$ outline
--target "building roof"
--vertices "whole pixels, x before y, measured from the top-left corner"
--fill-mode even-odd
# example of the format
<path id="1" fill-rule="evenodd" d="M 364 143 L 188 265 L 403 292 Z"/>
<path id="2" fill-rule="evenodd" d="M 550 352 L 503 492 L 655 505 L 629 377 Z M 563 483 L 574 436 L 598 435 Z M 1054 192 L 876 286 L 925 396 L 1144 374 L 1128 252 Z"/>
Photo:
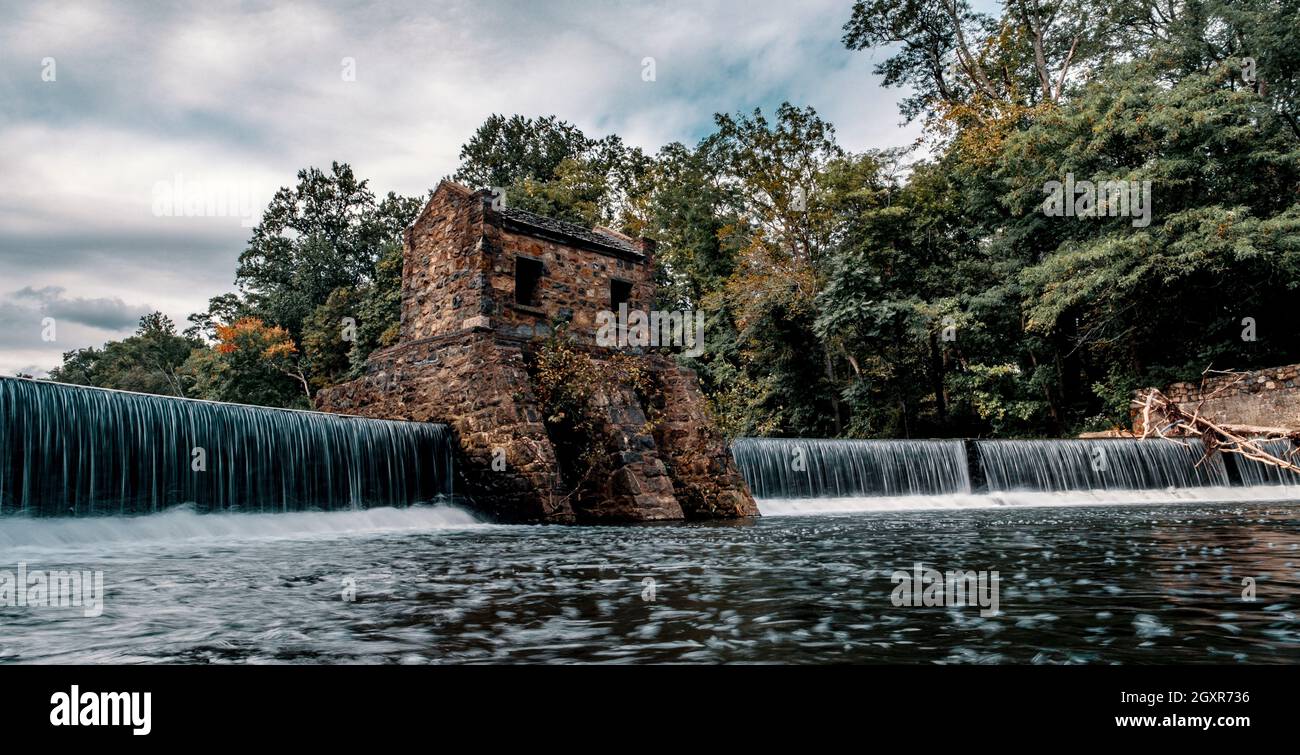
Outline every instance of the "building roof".
<path id="1" fill-rule="evenodd" d="M 505 227 L 512 231 L 532 236 L 556 241 L 638 261 L 646 261 L 645 243 L 653 252 L 653 242 L 645 238 L 640 243 L 628 236 L 608 228 L 598 227 L 592 229 L 573 223 L 506 206 L 497 211 Z M 485 201 L 495 196 L 490 189 L 473 190 L 455 181 L 443 178 L 425 203 L 425 212 L 433 201 L 433 197 L 443 190 L 454 191 L 467 198 L 476 196 Z"/>
<path id="2" fill-rule="evenodd" d="M 576 242 L 580 245 L 596 247 L 600 250 L 611 251 L 617 254 L 643 259 L 645 255 L 640 246 L 630 238 L 605 228 L 588 229 L 580 225 L 544 216 L 527 211 L 506 206 L 499 210 L 502 217 L 517 230 L 532 235 L 559 237 L 564 241 Z"/>

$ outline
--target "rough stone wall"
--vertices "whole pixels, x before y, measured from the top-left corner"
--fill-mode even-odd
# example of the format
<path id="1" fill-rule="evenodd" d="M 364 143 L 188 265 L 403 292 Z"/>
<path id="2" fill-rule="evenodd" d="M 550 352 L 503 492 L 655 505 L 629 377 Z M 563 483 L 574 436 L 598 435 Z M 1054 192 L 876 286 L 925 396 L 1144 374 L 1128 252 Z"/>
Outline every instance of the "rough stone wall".
<path id="1" fill-rule="evenodd" d="M 449 182 L 442 182 L 420 216 L 405 233 L 400 340 L 404 342 L 461 332 L 468 320 L 491 314 L 491 301 L 486 295 L 486 274 L 483 248 L 484 208 L 482 201 L 463 188 Z"/>
<path id="2" fill-rule="evenodd" d="M 495 304 L 491 326 L 501 334 L 529 337 L 546 334 L 549 323 L 555 318 L 569 320 L 569 333 L 584 344 L 594 340 L 597 312 L 610 309 L 611 281 L 617 278 L 634 284 L 628 308 L 649 309 L 654 295 L 649 263 L 620 258 L 543 239 L 493 228 L 489 234 L 494 246 L 488 285 Z M 525 307 L 515 304 L 515 265 L 519 255 L 541 260 L 546 273 L 539 282 L 537 307 Z"/>
<path id="3" fill-rule="evenodd" d="M 561 479 L 559 462 L 527 370 L 528 342 L 479 331 L 404 343 L 373 354 L 364 377 L 318 393 L 317 406 L 320 410 L 380 418 L 448 423 L 453 429 L 461 452 L 457 461 L 461 489 L 483 513 L 506 522 L 615 522 L 757 516 L 757 508 L 720 435 L 714 430 L 694 374 L 664 356 L 644 356 L 657 390 L 648 407 L 631 384 L 612 384 L 591 398 L 605 423 L 600 439 L 612 472 L 586 486 L 587 494 L 576 498 L 568 493 L 578 481 Z"/>
<path id="4" fill-rule="evenodd" d="M 591 399 L 605 422 L 602 441 L 612 473 L 597 483 L 588 499 L 573 502 L 580 521 L 638 521 L 684 519 L 686 514 L 674 494 L 674 483 L 651 433 L 645 412 L 633 387 L 625 384 L 609 385 Z"/>
<path id="5" fill-rule="evenodd" d="M 1216 376 L 1199 383 L 1186 382 L 1174 383 L 1161 391 L 1186 411 L 1195 411 L 1199 405 L 1201 415 L 1217 423 L 1271 427 L 1300 428 L 1300 365 L 1288 365 L 1235 375 Z M 1143 432 L 1140 408 L 1135 408 L 1131 414 L 1135 434 Z M 1141 395 L 1140 391 L 1135 394 L 1135 398 Z"/>
<path id="6" fill-rule="evenodd" d="M 528 370 L 530 356 L 555 319 L 566 319 L 577 344 L 597 361 L 607 361 L 614 352 L 593 346 L 597 312 L 610 309 L 611 280 L 622 279 L 632 284 L 628 308 L 649 310 L 654 298 L 652 242 L 637 242 L 601 228 L 591 232 L 548 222 L 537 228 L 538 217 L 492 209 L 490 194 L 443 181 L 405 236 L 401 342 L 370 355 L 364 377 L 317 393 L 320 410 L 381 418 L 441 422 L 451 425 L 461 450 L 457 465 L 462 490 L 480 510 L 501 521 L 599 522 L 751 516 L 758 513 L 747 487 L 713 424 L 694 374 L 664 356 L 637 355 L 653 378 L 654 396 L 640 395 L 645 386 L 609 384 L 591 398 L 601 420 L 598 441 L 612 472 L 584 484 L 562 478 L 564 465 L 550 436 Z M 535 307 L 515 304 L 515 263 L 520 255 L 540 260 L 544 266 Z"/>
<path id="7" fill-rule="evenodd" d="M 456 184 L 443 181 L 405 236 L 401 340 L 406 341 L 452 334 L 471 327 L 489 327 L 503 335 L 528 338 L 546 335 L 553 319 L 571 320 L 570 333 L 585 343 L 594 338 L 596 312 L 610 308 L 611 281 L 618 278 L 633 284 L 629 308 L 649 309 L 654 298 L 652 244 L 620 237 L 642 249 L 643 258 L 637 259 L 508 230 L 506 218 L 491 207 L 491 194 L 485 191 L 472 192 Z M 515 264 L 520 255 L 541 261 L 545 272 L 539 283 L 536 307 L 515 304 Z"/>
<path id="8" fill-rule="evenodd" d="M 668 468 L 677 500 L 688 518 L 699 519 L 758 516 L 757 506 L 721 434 L 717 429 L 694 372 L 664 355 L 648 356 L 657 392 L 652 401 L 654 418 L 653 430 L 655 442 Z"/>

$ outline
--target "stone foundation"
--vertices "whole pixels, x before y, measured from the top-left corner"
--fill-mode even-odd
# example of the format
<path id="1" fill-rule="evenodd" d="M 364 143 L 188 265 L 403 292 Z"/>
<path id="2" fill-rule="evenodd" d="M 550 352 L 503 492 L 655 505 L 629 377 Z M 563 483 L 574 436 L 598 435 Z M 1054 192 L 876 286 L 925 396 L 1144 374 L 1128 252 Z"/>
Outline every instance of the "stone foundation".
<path id="1" fill-rule="evenodd" d="M 757 516 L 758 510 L 721 436 L 713 428 L 694 373 L 664 356 L 641 356 L 657 390 L 646 407 L 631 385 L 612 385 L 592 398 L 606 422 L 601 438 L 613 473 L 584 487 L 588 492 L 581 498 L 571 494 L 575 481 L 562 479 L 556 449 L 550 437 L 527 368 L 527 353 L 537 342 L 472 331 L 404 343 L 372 354 L 366 376 L 318 393 L 317 409 L 371 417 L 448 423 L 453 429 L 460 451 L 457 465 L 460 490 L 476 509 L 501 522 L 617 522 Z M 655 422 L 647 420 L 647 408 L 655 415 Z"/>
<path id="2" fill-rule="evenodd" d="M 574 512 L 560 492 L 556 460 L 529 381 L 520 344 L 466 335 L 432 338 L 400 344 L 374 353 L 362 378 L 317 393 L 316 405 L 319 410 L 380 418 L 446 423 L 452 426 L 460 451 L 457 460 L 458 492 L 471 493 L 478 508 L 500 521 L 574 521 Z M 494 452 L 504 452 L 505 473 L 492 470 Z"/>

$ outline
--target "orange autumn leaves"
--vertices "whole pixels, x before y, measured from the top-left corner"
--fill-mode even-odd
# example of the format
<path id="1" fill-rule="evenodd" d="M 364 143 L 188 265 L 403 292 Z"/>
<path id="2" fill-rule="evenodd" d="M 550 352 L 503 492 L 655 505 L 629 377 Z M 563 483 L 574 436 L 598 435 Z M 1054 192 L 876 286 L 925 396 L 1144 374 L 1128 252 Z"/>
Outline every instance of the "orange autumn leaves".
<path id="1" fill-rule="evenodd" d="M 215 351 L 220 354 L 232 357 L 241 356 L 263 364 L 294 379 L 302 388 L 304 394 L 310 401 L 312 390 L 307 377 L 307 368 L 298 357 L 298 349 L 287 329 L 280 326 L 272 326 L 255 317 L 243 317 L 228 325 L 219 324 L 214 327 L 218 340 Z"/>
<path id="2" fill-rule="evenodd" d="M 223 354 L 233 354 L 242 351 L 256 353 L 269 361 L 291 358 L 297 354 L 297 349 L 288 331 L 280 326 L 272 326 L 255 317 L 244 317 L 228 325 L 219 324 L 214 327 L 218 340 L 215 350 Z"/>

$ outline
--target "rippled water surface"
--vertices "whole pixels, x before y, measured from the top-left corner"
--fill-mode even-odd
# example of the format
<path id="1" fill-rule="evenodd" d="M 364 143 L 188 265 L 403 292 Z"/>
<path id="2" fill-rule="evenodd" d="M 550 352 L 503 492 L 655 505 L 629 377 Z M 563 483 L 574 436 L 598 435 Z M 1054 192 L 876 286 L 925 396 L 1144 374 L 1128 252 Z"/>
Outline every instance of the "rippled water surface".
<path id="1" fill-rule="evenodd" d="M 301 663 L 632 662 L 1167 663 L 1300 662 L 1300 504 L 1236 502 L 1093 506 L 1001 507 L 772 516 L 746 523 L 620 527 L 487 526 L 449 509 L 365 512 L 201 516 L 182 511 L 134 520 L 0 521 L 0 569 L 102 569 L 107 593 L 102 617 L 84 618 L 78 609 L 0 607 L 0 661 L 45 662 Z M 938 569 L 998 570 L 1001 613 L 982 619 L 977 608 L 895 607 L 890 574 L 918 563 Z M 1256 601 L 1242 600 L 1244 578 L 1255 579 Z"/>

